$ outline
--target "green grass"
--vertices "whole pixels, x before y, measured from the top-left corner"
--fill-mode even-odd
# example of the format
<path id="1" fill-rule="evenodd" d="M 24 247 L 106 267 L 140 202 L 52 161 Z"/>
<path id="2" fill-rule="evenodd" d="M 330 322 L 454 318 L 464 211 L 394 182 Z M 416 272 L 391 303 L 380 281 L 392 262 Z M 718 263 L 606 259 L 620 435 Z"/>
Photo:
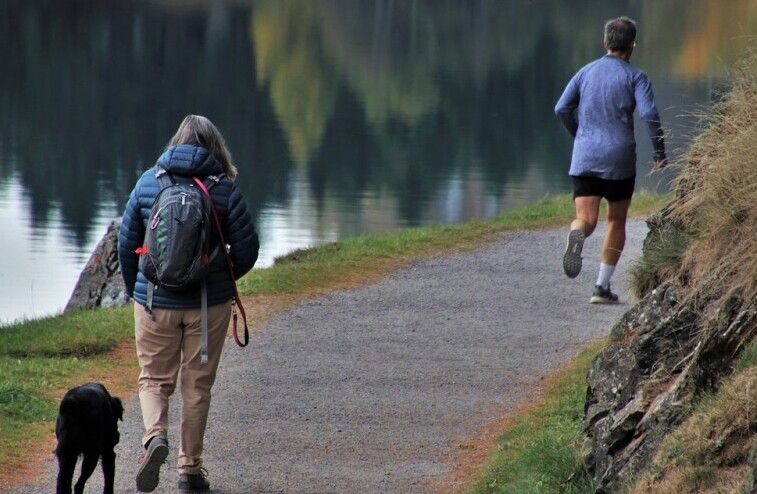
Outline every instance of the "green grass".
<path id="1" fill-rule="evenodd" d="M 47 441 L 52 433 L 59 400 L 65 390 L 88 379 L 107 381 L 119 367 L 104 355 L 133 336 L 133 318 L 131 309 L 122 308 L 108 311 L 79 311 L 64 315 L 17 323 L 0 327 L 0 472 L 11 472 L 25 463 L 17 454 L 28 441 Z"/>
<path id="2" fill-rule="evenodd" d="M 117 309 L 74 312 L 0 327 L 0 384 L 0 428 L 0 472 L 10 472 L 24 461 L 16 453 L 22 441 L 48 439 L 52 431 L 58 401 L 66 389 L 90 379 L 110 384 L 130 377 L 137 358 L 133 356 L 132 368 L 117 359 L 110 358 L 109 353 L 121 344 L 133 344 L 133 312 L 130 306 Z M 270 268 L 254 270 L 240 281 L 239 288 L 243 295 L 287 296 L 304 297 L 378 279 L 392 270 L 418 259 L 472 249 L 496 238 L 497 234 L 506 231 L 567 225 L 573 217 L 572 199 L 566 195 L 545 198 L 535 204 L 503 213 L 493 219 L 454 225 L 441 225 L 410 229 L 381 235 L 359 236 L 293 253 L 280 259 Z M 573 437 L 576 417 L 581 411 L 582 399 L 577 390 L 573 401 L 560 407 L 563 414 L 548 420 L 544 415 L 539 426 L 558 427 L 565 438 Z M 559 457 L 550 459 L 550 475 L 542 474 L 545 485 L 565 478 L 573 467 L 560 462 L 574 446 L 568 438 L 561 446 Z M 638 216 L 649 214 L 663 206 L 670 197 L 639 194 L 634 201 L 631 214 Z M 583 383 L 583 376 L 575 374 L 575 383 Z"/>
<path id="3" fill-rule="evenodd" d="M 133 312 L 125 307 L 113 310 L 85 310 L 72 312 L 68 314 L 23 322 L 0 328 L 0 356 L 19 357 L 17 358 L 44 357 L 54 358 L 63 357 L 86 357 L 105 353 L 113 349 L 121 342 L 134 335 Z"/>
<path id="4" fill-rule="evenodd" d="M 646 249 L 642 258 L 629 269 L 630 283 L 636 297 L 641 298 L 652 290 L 659 286 L 663 280 L 670 279 L 679 269 L 684 255 L 691 243 L 691 238 L 678 231 L 671 229 L 660 233 L 660 237 Z"/>
<path id="5" fill-rule="evenodd" d="M 40 440 L 40 445 L 47 445 L 53 433 L 58 401 L 64 389 L 80 383 L 84 376 L 99 375 L 104 382 L 110 376 L 105 369 L 111 368 L 110 363 L 102 358 L 90 359 L 82 359 L 71 357 L 35 357 L 19 358 L 0 355 L 0 470 L 6 475 L 12 475 L 13 470 L 25 466 L 26 458 L 19 456 L 18 452 L 24 450 L 23 446 Z M 33 455 L 49 451 L 48 446 L 33 447 L 27 452 Z"/>
<path id="6" fill-rule="evenodd" d="M 38 358 L 18 359 L 6 357 L 0 357 L 0 415 L 22 422 L 29 423 L 41 420 L 48 420 L 54 418 L 55 410 L 55 404 L 50 400 L 46 399 L 45 395 L 65 384 L 71 375 L 79 372 L 88 365 L 81 360 L 54 358 Z"/>
<path id="7" fill-rule="evenodd" d="M 601 345 L 597 344 L 585 350 L 571 363 L 559 372 L 553 381 L 546 387 L 543 399 L 532 409 L 515 417 L 510 427 L 496 439 L 496 448 L 480 473 L 479 479 L 467 494 L 531 494 L 568 493 L 573 494 L 594 493 L 594 484 L 583 468 L 580 455 L 583 438 L 580 431 L 585 395 L 585 377 L 594 356 Z"/>

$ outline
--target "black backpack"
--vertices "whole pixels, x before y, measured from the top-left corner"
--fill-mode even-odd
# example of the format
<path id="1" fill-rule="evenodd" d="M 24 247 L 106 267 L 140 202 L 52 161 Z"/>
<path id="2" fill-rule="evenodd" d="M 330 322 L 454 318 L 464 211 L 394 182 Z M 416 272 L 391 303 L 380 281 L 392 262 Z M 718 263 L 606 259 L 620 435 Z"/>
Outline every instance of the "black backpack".
<path id="1" fill-rule="evenodd" d="M 193 183 L 177 184 L 167 171 L 156 165 L 156 176 L 161 188 L 150 212 L 144 246 L 136 250 L 140 255 L 139 268 L 148 280 L 146 309 L 152 316 L 152 305 L 155 288 L 163 286 L 175 290 L 187 289 L 199 285 L 201 289 L 201 365 L 208 362 L 208 324 L 207 285 L 205 281 L 212 260 L 219 251 L 224 254 L 234 292 L 232 316 L 233 338 L 240 347 L 248 346 L 249 334 L 246 317 L 236 286 L 231 257 L 225 247 L 225 241 L 220 221 L 213 205 L 209 190 L 220 181 L 225 175 L 208 176 L 204 181 L 192 176 Z M 239 338 L 237 332 L 237 306 L 244 320 L 244 343 Z M 211 228 L 217 233 L 217 247 L 210 253 Z"/>
<path id="2" fill-rule="evenodd" d="M 148 308 L 151 309 L 152 301 L 150 296 L 155 287 L 163 287 L 170 290 L 179 291 L 199 287 L 207 276 L 211 262 L 218 252 L 220 245 L 217 240 L 215 249 L 211 252 L 211 240 L 213 228 L 213 216 L 210 200 L 195 183 L 177 183 L 168 171 L 156 165 L 156 177 L 161 188 L 152 207 L 148 220 L 144 244 L 140 251 L 139 268 L 153 287 L 148 287 Z M 222 175 L 214 175 L 206 178 L 203 182 L 208 190 L 221 180 Z"/>

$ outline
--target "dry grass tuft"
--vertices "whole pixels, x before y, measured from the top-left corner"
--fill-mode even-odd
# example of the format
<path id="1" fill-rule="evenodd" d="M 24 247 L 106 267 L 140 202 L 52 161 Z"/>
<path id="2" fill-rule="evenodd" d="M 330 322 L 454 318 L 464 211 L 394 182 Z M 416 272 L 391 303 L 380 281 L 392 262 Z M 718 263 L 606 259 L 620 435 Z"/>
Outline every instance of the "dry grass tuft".
<path id="1" fill-rule="evenodd" d="M 750 472 L 749 460 L 757 442 L 754 432 L 757 431 L 757 368 L 753 365 L 725 385 L 716 395 L 702 401 L 692 416 L 670 436 L 658 451 L 652 465 L 636 484 L 631 494 L 704 493 L 739 493 L 739 487 Z"/>
<path id="2" fill-rule="evenodd" d="M 735 67 L 731 87 L 708 112 L 705 128 L 678 163 L 679 172 L 676 182 L 676 198 L 664 211 L 665 228 L 661 230 L 659 241 L 643 255 L 647 258 L 632 273 L 636 289 L 643 293 L 664 279 L 679 278 L 693 297 L 702 297 L 712 309 L 722 308 L 724 300 L 738 291 L 741 299 L 752 305 L 757 293 L 757 50 Z M 658 450 L 652 464 L 628 491 L 633 494 L 704 493 L 739 493 L 751 475 L 757 448 L 757 344 L 747 346 L 734 367 L 736 373 L 724 382 L 716 394 L 702 398 L 689 418 L 666 438 Z M 700 314 L 702 321 L 717 317 L 717 311 L 705 311 Z"/>
<path id="3" fill-rule="evenodd" d="M 694 141 L 686 155 L 677 165 L 681 168 L 676 182 L 679 198 L 671 205 L 670 218 L 682 225 L 687 233 L 694 239 L 681 258 L 681 271 L 690 281 L 692 287 L 702 284 L 726 286 L 744 286 L 748 297 L 757 294 L 757 180 L 757 53 L 736 66 L 733 87 L 711 110 L 706 130 Z"/>

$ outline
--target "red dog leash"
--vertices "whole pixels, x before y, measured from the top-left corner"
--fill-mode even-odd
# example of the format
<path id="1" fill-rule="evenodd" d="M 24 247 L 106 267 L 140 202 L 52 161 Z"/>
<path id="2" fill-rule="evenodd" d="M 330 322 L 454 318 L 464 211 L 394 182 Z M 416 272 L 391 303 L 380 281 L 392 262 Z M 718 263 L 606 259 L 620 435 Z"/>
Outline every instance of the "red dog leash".
<path id="1" fill-rule="evenodd" d="M 221 228 L 220 220 L 218 216 L 211 196 L 207 188 L 199 178 L 193 177 L 194 182 L 198 185 L 210 202 L 216 228 L 221 244 L 221 250 L 224 254 L 232 283 L 234 295 L 232 302 L 232 331 L 233 337 L 237 345 L 241 347 L 247 346 L 249 342 L 249 334 L 245 311 L 242 305 L 240 296 L 237 289 L 233 267 L 233 263 L 226 247 L 226 243 Z M 237 305 L 244 321 L 244 343 L 240 342 L 237 329 L 237 313 L 236 309 Z"/>

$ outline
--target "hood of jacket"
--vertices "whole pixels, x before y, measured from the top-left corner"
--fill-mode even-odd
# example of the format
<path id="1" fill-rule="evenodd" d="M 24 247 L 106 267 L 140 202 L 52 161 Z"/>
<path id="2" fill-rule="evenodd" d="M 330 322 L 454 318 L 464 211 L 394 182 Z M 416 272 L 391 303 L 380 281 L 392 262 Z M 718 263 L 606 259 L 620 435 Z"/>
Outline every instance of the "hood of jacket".
<path id="1" fill-rule="evenodd" d="M 205 148 L 191 145 L 179 145 L 168 148 L 160 157 L 157 162 L 158 165 L 172 174 L 184 176 L 205 176 L 219 174 L 223 173 L 223 167 Z"/>

